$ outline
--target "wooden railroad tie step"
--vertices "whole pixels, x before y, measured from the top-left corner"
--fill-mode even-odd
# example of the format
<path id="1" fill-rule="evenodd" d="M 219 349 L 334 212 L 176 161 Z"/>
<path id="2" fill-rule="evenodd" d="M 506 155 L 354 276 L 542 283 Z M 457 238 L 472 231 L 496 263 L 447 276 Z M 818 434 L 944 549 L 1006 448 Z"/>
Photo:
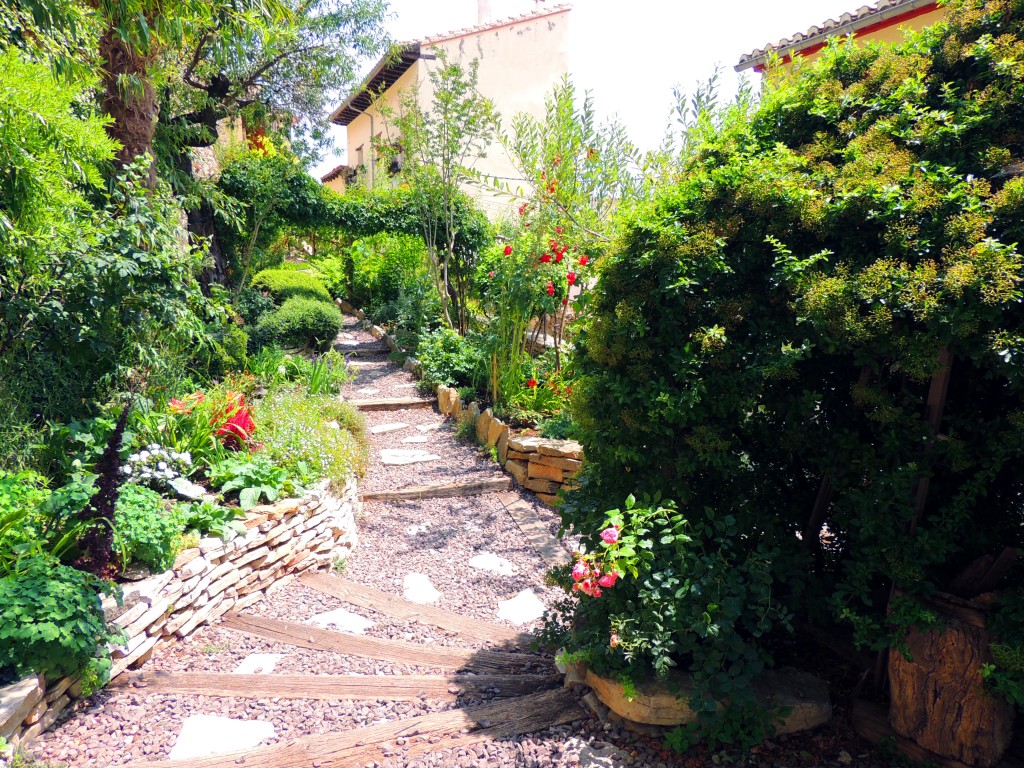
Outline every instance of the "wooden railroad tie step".
<path id="1" fill-rule="evenodd" d="M 449 483 L 437 483 L 409 486 L 400 489 L 383 491 L 371 491 L 360 494 L 360 500 L 365 501 L 395 501 L 421 499 L 446 498 L 474 495 L 511 490 L 513 486 L 511 477 L 502 476 L 483 480 Z"/>
<path id="2" fill-rule="evenodd" d="M 400 701 L 416 700 L 422 696 L 435 700 L 455 700 L 461 692 L 486 692 L 502 698 L 524 695 L 560 686 L 562 675 L 353 675 L 194 673 L 157 673 L 133 675 L 119 686 L 137 689 L 145 694 L 166 693 L 205 695 L 217 697 L 308 699 L 317 700 L 367 700 L 386 699 Z"/>
<path id="3" fill-rule="evenodd" d="M 128 768 L 235 768 L 238 764 L 251 768 L 307 768 L 318 765 L 362 765 L 368 762 L 385 760 L 388 756 L 401 754 L 406 760 L 431 752 L 459 748 L 485 741 L 504 740 L 582 719 L 583 713 L 568 690 L 558 689 L 472 708 L 451 710 L 347 731 L 303 737 L 286 743 L 210 757 L 170 762 L 136 762 Z M 407 739 L 405 747 L 393 746 L 397 738 Z"/>
<path id="4" fill-rule="evenodd" d="M 551 534 L 548 523 L 540 517 L 532 506 L 524 501 L 515 493 L 503 493 L 497 497 L 539 556 L 551 567 L 562 566 L 572 562 L 572 556 L 557 538 Z"/>
<path id="5" fill-rule="evenodd" d="M 550 661 L 541 656 L 503 651 L 461 649 L 438 646 L 429 646 L 331 631 L 292 622 L 230 613 L 222 622 L 221 626 L 268 640 L 316 650 L 335 652 L 352 656 L 386 661 L 413 666 L 456 670 L 467 669 L 479 672 L 502 674 L 531 667 L 550 668 Z"/>
<path id="6" fill-rule="evenodd" d="M 368 608 L 398 619 L 409 620 L 438 627 L 476 641 L 491 642 L 515 646 L 526 646 L 531 639 L 530 635 L 519 630 L 482 620 L 465 617 L 447 610 L 410 602 L 394 595 L 341 578 L 325 574 L 308 574 L 299 579 L 302 584 L 356 606 Z"/>
<path id="7" fill-rule="evenodd" d="M 434 401 L 427 399 L 412 397 L 392 397 L 388 398 L 375 398 L 347 400 L 349 404 L 361 411 L 386 411 L 419 408 L 428 408 L 433 406 Z"/>

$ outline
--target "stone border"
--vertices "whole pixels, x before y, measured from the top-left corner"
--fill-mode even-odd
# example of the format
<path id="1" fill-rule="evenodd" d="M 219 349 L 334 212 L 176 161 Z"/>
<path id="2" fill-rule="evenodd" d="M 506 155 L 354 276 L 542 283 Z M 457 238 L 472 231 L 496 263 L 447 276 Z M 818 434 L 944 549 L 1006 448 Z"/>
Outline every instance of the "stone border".
<path id="1" fill-rule="evenodd" d="M 160 644 L 188 636 L 231 610 L 240 610 L 252 605 L 306 571 L 331 564 L 337 558 L 345 558 L 357 542 L 355 515 L 360 507 L 357 484 L 353 476 L 339 493 L 329 491 L 326 480 L 301 498 L 286 499 L 271 505 L 255 506 L 244 519 L 246 534 L 231 531 L 227 538 L 202 538 L 197 547 L 180 552 L 172 569 L 141 581 L 122 584 L 123 600 L 120 606 L 111 597 L 102 600 L 106 619 L 125 632 L 129 640 L 123 645 L 110 648 L 112 663 L 110 679 L 149 660 Z M 36 675 L 0 689 L 0 735 L 16 747 L 24 747 L 55 723 L 60 713 L 83 692 L 79 674 L 50 681 Z"/>
<path id="2" fill-rule="evenodd" d="M 534 492 L 543 503 L 552 507 L 558 504 L 557 494 L 563 487 L 571 487 L 573 479 L 581 469 L 584 458 L 582 446 L 576 441 L 551 439 L 536 437 L 512 437 L 509 427 L 495 417 L 490 408 L 481 413 L 476 402 L 465 407 L 456 389 L 440 385 L 436 391 L 439 411 L 444 415 L 449 415 L 458 422 L 474 419 L 478 442 L 488 448 L 496 448 L 499 465 L 522 487 Z M 348 301 L 337 299 L 336 304 L 343 310 L 369 326 L 369 331 L 375 339 L 382 339 L 391 351 L 402 351 L 394 337 L 368 319 L 364 311 L 355 307 Z M 422 365 L 409 355 L 402 368 L 422 377 Z"/>

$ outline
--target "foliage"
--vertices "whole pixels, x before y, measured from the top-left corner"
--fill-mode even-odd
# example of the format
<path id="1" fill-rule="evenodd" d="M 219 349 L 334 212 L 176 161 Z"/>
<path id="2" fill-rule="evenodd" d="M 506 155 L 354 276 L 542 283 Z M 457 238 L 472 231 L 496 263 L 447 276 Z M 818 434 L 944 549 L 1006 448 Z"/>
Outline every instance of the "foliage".
<path id="1" fill-rule="evenodd" d="M 246 528 L 241 519 L 243 516 L 240 509 L 228 507 L 206 501 L 178 505 L 178 513 L 181 523 L 186 534 L 194 533 L 202 536 L 209 535 L 221 538 L 227 538 L 231 530 L 240 535 L 246 533 Z"/>
<path id="2" fill-rule="evenodd" d="M 330 302 L 332 298 L 325 285 L 314 275 L 299 271 L 283 269 L 265 269 L 256 274 L 252 279 L 251 288 L 266 291 L 279 303 L 296 296 Z"/>
<path id="3" fill-rule="evenodd" d="M 331 396 L 313 396 L 292 388 L 283 388 L 269 392 L 256 406 L 256 415 L 262 425 L 261 438 L 263 445 L 261 452 L 304 484 L 310 484 L 324 477 L 336 484 L 344 484 L 352 473 L 362 471 L 367 456 L 367 442 L 364 420 L 351 406 Z"/>
<path id="4" fill-rule="evenodd" d="M 1018 127 L 1024 117 L 1020 75 L 1004 63 L 1024 46 L 1024 13 L 1017 3 L 950 2 L 948 21 L 891 48 L 833 42 L 813 64 L 771 77 L 759 108 L 729 107 L 693 141 L 678 181 L 630 214 L 620 247 L 605 260 L 577 345 L 572 405 L 588 460 L 578 491 L 569 492 L 561 509 L 566 525 L 588 534 L 603 523 L 603 510 L 629 493 L 675 497 L 693 526 L 694 552 L 714 544 L 739 562 L 757 562 L 760 552 L 773 552 L 768 569 L 778 600 L 812 621 L 850 621 L 863 641 L 886 645 L 905 632 L 908 613 L 886 614 L 891 588 L 913 595 L 948 588 L 952 577 L 978 557 L 1023 545 L 1019 500 L 1023 443 L 1020 293 L 1024 262 L 1017 248 L 1024 195 L 1016 170 L 1024 151 Z M 925 407 L 933 378 L 951 361 L 945 412 Z M 756 607 L 756 592 L 740 596 L 739 616 Z M 1012 645 L 1024 636 L 1024 621 L 1002 640 Z M 718 528 L 725 519 L 736 521 L 734 534 Z"/>
<path id="5" fill-rule="evenodd" d="M 293 347 L 310 346 L 316 348 L 323 348 L 329 346 L 343 327 L 343 318 L 340 311 L 333 303 L 302 297 L 294 297 L 285 301 L 280 308 L 263 316 L 251 337 L 257 348 L 271 343 Z"/>
<path id="6" fill-rule="evenodd" d="M 457 251 L 455 222 L 466 203 L 460 187 L 471 178 L 469 170 L 483 155 L 494 132 L 497 118 L 492 105 L 477 89 L 479 61 L 473 58 L 466 66 L 461 61 L 451 61 L 442 49 L 436 49 L 437 66 L 428 70 L 432 100 L 428 110 L 421 107 L 416 89 L 403 93 L 398 111 L 380 105 L 386 130 L 397 134 L 375 148 L 386 157 L 397 141 L 403 158 L 402 178 L 410 186 L 412 202 L 418 213 L 442 316 L 447 325 L 465 335 L 469 327 L 470 317 L 468 301 L 476 254 Z"/>
<path id="7" fill-rule="evenodd" d="M 170 451 L 155 443 L 151 443 L 141 450 L 128 456 L 121 468 L 126 481 L 152 487 L 159 490 L 168 488 L 171 481 L 178 477 L 187 477 L 192 472 L 192 463 L 190 454 Z"/>
<path id="8" fill-rule="evenodd" d="M 750 681 L 763 670 L 768 657 L 756 643 L 777 625 L 787 625 L 787 615 L 774 596 L 771 564 L 779 552 L 762 543 L 742 543 L 737 519 L 732 515 L 718 516 L 710 509 L 702 510 L 699 516 L 681 514 L 673 502 L 655 500 L 639 505 L 629 496 L 624 509 L 607 511 L 600 529 L 588 531 L 587 554 L 579 557 L 572 571 L 572 592 L 581 596 L 569 615 L 552 617 L 552 623 L 572 626 L 564 642 L 568 651 L 586 651 L 590 665 L 600 674 L 625 674 L 632 679 L 642 679 L 650 669 L 664 679 L 677 664 L 691 674 L 697 692 L 689 703 L 699 713 L 714 714 L 717 700 L 728 699 L 736 705 L 752 703 Z"/>
<path id="9" fill-rule="evenodd" d="M 540 420 L 537 424 L 537 428 L 542 437 L 552 439 L 577 439 L 578 432 L 570 412 L 566 409 L 559 412 L 552 416 Z"/>
<path id="10" fill-rule="evenodd" d="M 344 357 L 338 350 L 330 350 L 321 354 L 314 354 L 310 360 L 301 355 L 286 353 L 276 346 L 262 347 L 249 361 L 247 368 L 266 388 L 275 389 L 288 382 L 297 382 L 304 385 L 309 394 L 316 395 L 338 394 L 351 376 Z"/>
<path id="11" fill-rule="evenodd" d="M 438 318 L 439 306 L 429 277 L 427 252 L 421 236 L 383 233 L 357 240 L 347 249 L 346 256 L 351 262 L 351 299 L 379 324 L 392 324 L 397 329 L 417 333 Z"/>
<path id="12" fill-rule="evenodd" d="M 83 669 L 101 645 L 116 638 L 107 626 L 97 593 L 115 594 L 115 587 L 86 573 L 58 563 L 44 556 L 32 556 L 22 559 L 16 572 L 0 576 L 0 677 L 10 678 L 32 673 L 44 673 L 55 678 L 62 675 L 75 673 Z"/>
<path id="13" fill-rule="evenodd" d="M 440 328 L 420 336 L 415 355 L 422 365 L 423 380 L 433 386 L 441 384 L 448 386 L 469 386 L 475 389 L 482 377 L 484 369 L 484 359 L 482 351 L 475 345 L 472 339 L 462 336 L 449 328 Z"/>
<path id="14" fill-rule="evenodd" d="M 238 295 L 235 307 L 247 326 L 256 326 L 262 316 L 274 310 L 276 306 L 273 298 L 262 291 L 247 285 Z"/>
<path id="15" fill-rule="evenodd" d="M 310 362 L 307 387 L 310 395 L 325 395 L 338 394 L 347 382 L 352 378 L 343 355 L 336 350 L 332 349 L 323 354 L 315 354 Z"/>
<path id="16" fill-rule="evenodd" d="M 174 398 L 162 408 L 150 402 L 140 403 L 132 412 L 131 420 L 139 446 L 155 444 L 161 446 L 169 452 L 191 457 L 191 474 L 221 459 L 229 448 L 249 441 L 254 430 L 248 408 L 240 394 L 224 388 L 211 388 L 207 393 L 197 392 L 179 399 Z"/>
<path id="17" fill-rule="evenodd" d="M 237 491 L 241 509 L 248 510 L 257 505 L 262 497 L 270 503 L 284 497 L 299 495 L 303 490 L 290 478 L 287 470 L 274 465 L 268 457 L 262 454 L 258 454 L 252 457 L 229 457 L 210 467 L 210 482 L 213 487 L 218 488 L 225 494 Z M 303 475 L 308 475 L 308 469 L 299 468 Z"/>
<path id="18" fill-rule="evenodd" d="M 120 489 L 114 521 L 114 546 L 119 555 L 122 569 L 135 562 L 148 566 L 155 574 L 167 570 L 172 566 L 178 551 L 177 545 L 182 529 L 181 522 L 174 507 L 153 490 L 129 483 Z"/>

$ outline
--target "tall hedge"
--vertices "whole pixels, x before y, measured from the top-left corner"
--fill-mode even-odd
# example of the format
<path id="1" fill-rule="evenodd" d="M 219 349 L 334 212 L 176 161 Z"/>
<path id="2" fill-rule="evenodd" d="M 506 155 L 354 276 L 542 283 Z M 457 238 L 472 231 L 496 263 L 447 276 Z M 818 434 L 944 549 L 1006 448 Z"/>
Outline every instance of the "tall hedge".
<path id="1" fill-rule="evenodd" d="M 562 513 L 567 523 L 590 535 L 629 492 L 676 499 L 689 517 L 734 515 L 740 532 L 733 546 L 779 549 L 771 568 L 777 591 L 790 608 L 812 618 L 849 620 L 863 642 L 887 643 L 886 612 L 892 586 L 912 595 L 950 588 L 952 577 L 977 557 L 1024 544 L 1024 472 L 1024 309 L 1022 303 L 1024 212 L 1024 3 L 1019 0 L 958 0 L 950 4 L 948 20 L 896 47 L 861 46 L 835 40 L 814 64 L 771 77 L 756 111 L 733 110 L 697 144 L 678 183 L 633 214 L 620 250 L 605 263 L 578 346 L 574 407 L 588 459 L 581 490 L 570 495 Z M 952 361 L 948 396 L 937 436 L 927 422 L 926 398 L 947 351 Z M 1006 600 L 1021 582 L 1019 565 L 999 585 Z M 917 504 L 922 477 L 929 478 L 923 510 Z M 818 498 L 825 518 L 808 525 Z M 1024 625 L 1010 631 L 1024 640 Z"/>

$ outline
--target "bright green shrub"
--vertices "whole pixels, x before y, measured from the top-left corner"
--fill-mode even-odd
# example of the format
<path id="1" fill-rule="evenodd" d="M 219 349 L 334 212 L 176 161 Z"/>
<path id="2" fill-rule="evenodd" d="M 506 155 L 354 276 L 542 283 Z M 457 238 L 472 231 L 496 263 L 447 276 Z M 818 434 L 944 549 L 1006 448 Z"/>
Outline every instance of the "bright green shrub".
<path id="1" fill-rule="evenodd" d="M 319 300 L 330 303 L 331 296 L 326 287 L 318 277 L 305 272 L 275 268 L 263 270 L 254 276 L 251 283 L 253 289 L 265 291 L 271 295 L 279 304 L 293 297 L 299 297 Z"/>
<path id="2" fill-rule="evenodd" d="M 950 587 L 952 577 L 977 558 L 1024 545 L 1019 499 L 1024 491 L 1024 366 L 1023 259 L 1019 250 L 1024 199 L 1012 178 L 1024 156 L 1024 90 L 1018 68 L 1006 64 L 1024 54 L 1024 10 L 1018 2 L 951 2 L 948 21 L 896 48 L 831 44 L 814 64 L 769 85 L 756 112 L 740 107 L 700 124 L 678 181 L 630 216 L 619 251 L 606 259 L 577 347 L 573 405 L 587 458 L 580 491 L 570 493 L 562 509 L 564 522 L 587 535 L 601 528 L 606 512 L 630 493 L 677 499 L 698 549 L 727 548 L 741 562 L 760 551 L 777 552 L 766 565 L 774 599 L 803 618 L 823 623 L 846 620 L 862 643 L 885 647 L 924 612 L 910 599 L 887 600 L 893 586 L 912 596 Z M 948 397 L 936 440 L 924 403 L 947 350 L 952 361 Z M 733 633 L 728 623 L 714 623 L 703 641 L 727 654 Z M 722 675 L 748 677 L 757 667 L 739 656 Z M 663 591 L 656 598 L 687 612 L 686 593 Z M 706 527 L 712 515 L 736 520 L 735 534 Z M 741 595 L 743 620 L 759 614 L 758 604 Z M 608 666 L 629 666 L 624 653 L 608 653 Z M 697 657 L 682 647 L 676 663 L 688 667 Z M 931 479 L 923 505 L 917 504 L 921 478 Z M 1013 630 L 1015 642 L 1024 638 L 1024 619 Z M 1020 585 L 1019 571 L 997 587 Z M 829 542 L 820 544 L 821 522 L 828 525 Z M 590 648 L 597 634 L 578 640 Z"/>
<path id="3" fill-rule="evenodd" d="M 115 514 L 114 543 L 115 551 L 120 553 L 122 567 L 136 562 L 149 566 L 154 572 L 161 572 L 171 567 L 177 554 L 177 546 L 183 527 L 175 508 L 154 491 L 136 484 L 128 484 L 120 488 Z"/>
<path id="4" fill-rule="evenodd" d="M 315 263 L 315 274 L 326 286 L 330 294 L 336 298 L 349 299 L 349 286 L 351 282 L 350 273 L 351 263 L 341 257 L 319 258 Z"/>
<path id="5" fill-rule="evenodd" d="M 437 312 L 435 290 L 429 275 L 427 251 L 421 236 L 382 233 L 358 240 L 347 250 L 347 257 L 352 262 L 352 298 L 362 308 L 378 323 L 394 323 L 401 327 L 418 330 Z"/>
<path id="6" fill-rule="evenodd" d="M 246 325 L 251 327 L 256 325 L 262 316 L 274 310 L 276 306 L 273 298 L 250 286 L 246 286 L 239 295 L 236 304 L 236 309 Z"/>
<path id="7" fill-rule="evenodd" d="M 96 653 L 98 647 L 114 638 L 108 629 L 98 594 L 102 592 L 112 595 L 116 588 L 84 572 L 62 565 L 48 557 L 34 556 L 21 560 L 18 570 L 0 576 L 0 683 L 31 673 L 44 673 L 53 678 L 75 673 L 85 668 Z"/>
<path id="8" fill-rule="evenodd" d="M 344 483 L 352 472 L 362 472 L 367 453 L 364 419 L 350 406 L 332 396 L 312 396 L 288 388 L 273 391 L 256 404 L 255 416 L 261 427 L 260 438 L 263 443 L 261 452 L 302 482 L 307 485 L 325 477 L 334 483 Z M 337 422 L 340 428 L 334 428 L 330 422 Z"/>
<path id="9" fill-rule="evenodd" d="M 442 384 L 448 386 L 470 386 L 477 388 L 484 379 L 485 371 L 485 358 L 478 339 L 460 336 L 456 331 L 446 328 L 440 328 L 431 332 L 421 335 L 417 346 L 416 357 L 422 363 L 423 381 L 430 386 Z"/>
<path id="10" fill-rule="evenodd" d="M 331 302 L 301 297 L 294 297 L 285 301 L 280 308 L 262 317 L 252 336 L 253 344 L 258 347 L 273 343 L 288 347 L 312 346 L 318 348 L 323 348 L 330 345 L 343 327 L 343 317 L 339 309 Z"/>

